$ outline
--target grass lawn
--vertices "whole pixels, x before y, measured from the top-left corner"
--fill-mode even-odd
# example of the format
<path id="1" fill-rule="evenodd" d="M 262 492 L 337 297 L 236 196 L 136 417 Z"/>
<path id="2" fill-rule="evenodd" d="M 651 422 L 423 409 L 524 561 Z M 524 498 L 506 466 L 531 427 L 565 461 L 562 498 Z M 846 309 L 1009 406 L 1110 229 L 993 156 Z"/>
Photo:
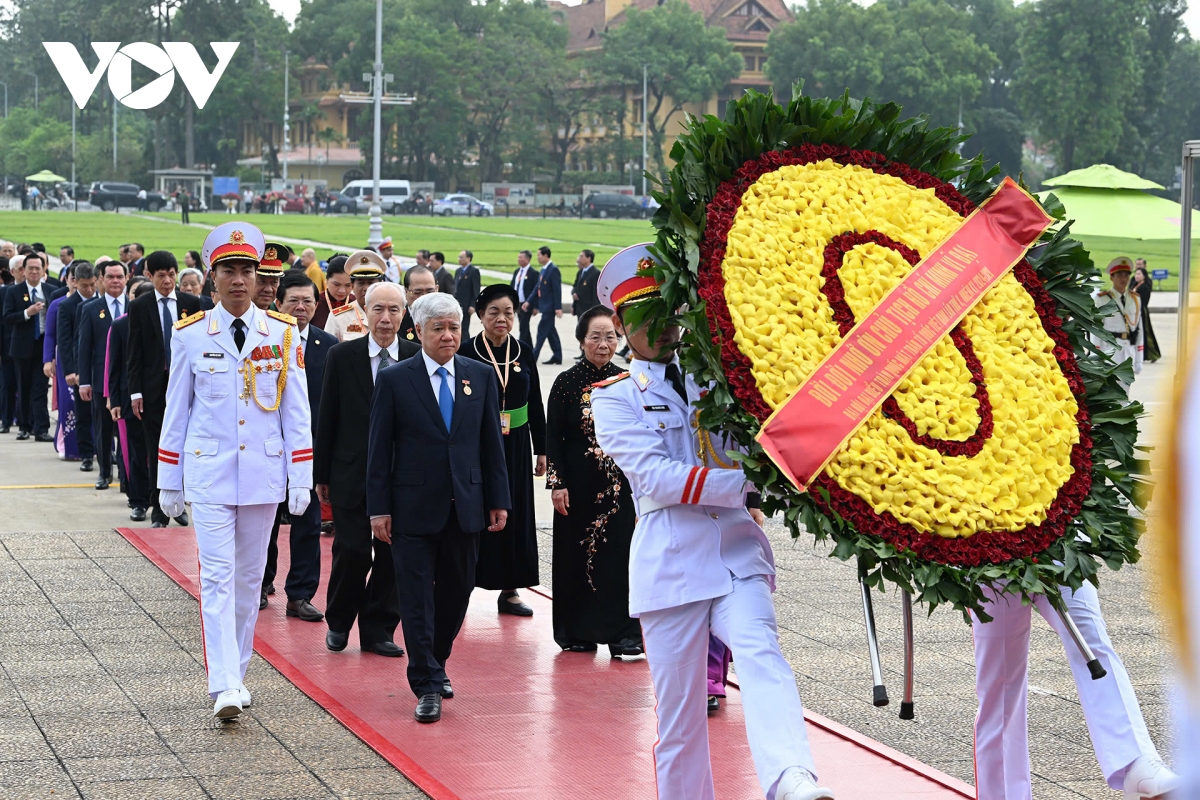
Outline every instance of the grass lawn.
<path id="1" fill-rule="evenodd" d="M 1167 280 L 1155 282 L 1154 287 L 1156 291 L 1178 291 L 1180 249 L 1178 241 L 1164 240 L 1135 240 L 1111 237 L 1079 236 L 1080 240 L 1090 252 L 1093 261 L 1099 270 L 1104 270 L 1109 262 L 1119 256 L 1126 256 L 1132 259 L 1145 258 L 1149 269 L 1168 269 L 1170 274 Z M 1191 266 L 1191 291 L 1200 289 L 1197 271 L 1200 267 L 1200 239 L 1193 239 Z"/>

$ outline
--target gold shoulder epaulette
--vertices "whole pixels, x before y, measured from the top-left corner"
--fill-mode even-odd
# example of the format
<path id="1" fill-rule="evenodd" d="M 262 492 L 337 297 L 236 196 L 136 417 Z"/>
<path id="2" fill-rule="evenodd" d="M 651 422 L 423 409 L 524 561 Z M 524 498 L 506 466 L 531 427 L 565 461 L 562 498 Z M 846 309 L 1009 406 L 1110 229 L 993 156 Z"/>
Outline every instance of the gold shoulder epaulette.
<path id="1" fill-rule="evenodd" d="M 179 330 L 205 318 L 205 311 L 198 311 L 193 314 L 187 316 L 177 321 L 174 325 L 174 330 Z"/>
<path id="2" fill-rule="evenodd" d="M 266 311 L 267 315 L 286 324 L 292 325 L 296 325 L 296 319 L 294 316 L 274 310 L 268 309 Z"/>
<path id="3" fill-rule="evenodd" d="M 332 313 L 336 316 L 347 312 L 353 309 L 351 303 L 347 303 L 341 307 L 333 310 Z"/>
<path id="4" fill-rule="evenodd" d="M 611 385 L 630 377 L 630 372 L 623 372 L 623 373 L 602 381 L 592 384 L 593 388 L 603 388 Z"/>

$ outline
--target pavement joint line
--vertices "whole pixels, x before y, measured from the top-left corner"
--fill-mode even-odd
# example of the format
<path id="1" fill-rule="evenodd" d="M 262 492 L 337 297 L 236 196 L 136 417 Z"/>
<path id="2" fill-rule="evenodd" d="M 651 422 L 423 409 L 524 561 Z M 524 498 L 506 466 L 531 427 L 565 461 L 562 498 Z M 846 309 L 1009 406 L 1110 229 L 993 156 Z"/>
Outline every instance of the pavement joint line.
<path id="1" fill-rule="evenodd" d="M 91 489 L 95 488 L 94 484 L 86 483 L 81 484 L 48 484 L 26 485 L 0 485 L 0 490 L 23 490 L 54 489 L 87 488 Z"/>

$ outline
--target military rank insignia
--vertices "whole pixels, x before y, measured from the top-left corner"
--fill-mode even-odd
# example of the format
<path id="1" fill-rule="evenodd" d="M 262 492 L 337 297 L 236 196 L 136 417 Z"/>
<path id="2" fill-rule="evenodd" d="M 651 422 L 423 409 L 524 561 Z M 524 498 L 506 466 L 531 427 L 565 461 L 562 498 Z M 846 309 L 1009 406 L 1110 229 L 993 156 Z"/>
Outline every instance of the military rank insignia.
<path id="1" fill-rule="evenodd" d="M 364 327 L 358 323 L 354 323 L 347 326 L 347 332 L 355 333 L 364 332 Z"/>

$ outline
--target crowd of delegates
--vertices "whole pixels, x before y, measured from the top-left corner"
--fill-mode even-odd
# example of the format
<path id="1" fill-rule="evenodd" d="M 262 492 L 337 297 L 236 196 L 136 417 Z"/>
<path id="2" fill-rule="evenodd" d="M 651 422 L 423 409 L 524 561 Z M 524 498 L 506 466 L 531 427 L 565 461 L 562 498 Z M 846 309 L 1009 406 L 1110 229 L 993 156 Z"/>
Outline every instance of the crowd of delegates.
<path id="1" fill-rule="evenodd" d="M 457 269 L 447 268 L 445 254 L 420 249 L 410 261 L 396 257 L 390 238 L 376 248 L 320 259 L 311 248 L 297 254 L 281 242 L 266 242 L 252 294 L 253 306 L 294 316 L 304 351 L 314 446 L 315 500 L 303 515 L 290 517 L 283 503 L 273 525 L 260 596 L 260 611 L 275 592 L 279 524 L 290 523 L 290 568 L 283 580 L 287 615 L 328 625 L 327 647 L 341 651 L 356 620 L 361 648 L 387 657 L 405 654 L 394 638 L 402 613 L 389 546 L 373 534 L 366 503 L 368 438 L 363 429 L 380 369 L 423 352 L 411 307 L 424 296 L 440 293 L 454 299 L 463 317 L 452 363 L 471 361 L 494 383 L 502 433 L 496 459 L 505 474 L 506 521 L 480 539 L 468 587 L 496 591 L 498 613 L 527 617 L 534 613 L 518 591 L 540 583 L 535 507 L 535 479 L 546 475 L 554 506 L 555 639 L 565 651 L 587 652 L 605 644 L 614 656 L 641 654 L 640 627 L 627 613 L 627 561 L 635 517 L 629 487 L 618 469 L 599 451 L 591 425 L 588 386 L 621 371 L 613 362 L 618 340 L 609 314 L 597 306 L 595 254 L 586 249 L 577 256 L 578 275 L 570 294 L 582 356 L 554 382 L 547 414 L 538 369 L 538 347 L 551 343 L 550 365 L 564 358 L 554 324 L 563 314 L 562 278 L 548 247 L 518 252 L 511 281 L 486 285 L 469 249 L 457 253 Z M 62 267 L 52 278 L 44 245 L 0 243 L 0 433 L 17 426 L 17 438 L 51 443 L 59 457 L 97 475 L 96 490 L 115 483 L 127 497 L 130 518 L 160 527 L 189 524 L 187 510 L 170 517 L 160 503 L 157 474 L 175 323 L 221 302 L 217 284 L 198 251 L 187 251 L 180 264 L 173 253 L 132 242 L 92 261 L 78 259 L 69 245 L 58 252 Z M 321 531 L 333 534 L 333 561 L 324 614 L 311 603 L 319 591 Z M 52 431 L 49 410 L 57 412 Z"/>

